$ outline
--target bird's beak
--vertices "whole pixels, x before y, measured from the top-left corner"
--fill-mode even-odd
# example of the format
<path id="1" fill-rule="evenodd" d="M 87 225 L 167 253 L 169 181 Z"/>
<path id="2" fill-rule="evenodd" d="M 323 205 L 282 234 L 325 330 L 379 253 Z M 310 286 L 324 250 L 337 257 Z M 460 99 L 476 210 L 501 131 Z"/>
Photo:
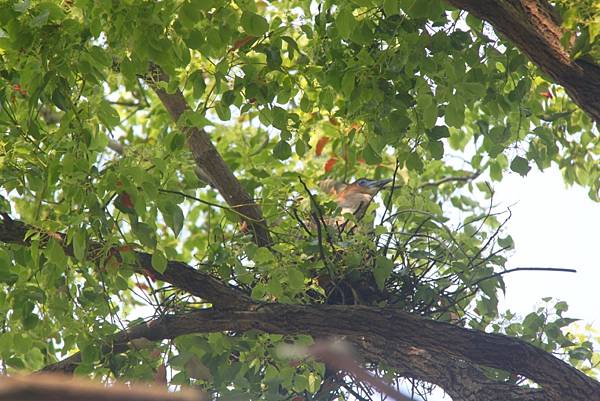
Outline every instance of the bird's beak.
<path id="1" fill-rule="evenodd" d="M 392 182 L 392 179 L 383 179 L 381 180 L 369 180 L 368 184 L 367 184 L 369 188 L 371 188 L 376 189 L 374 188 L 380 189 L 382 188 L 389 183 Z"/>

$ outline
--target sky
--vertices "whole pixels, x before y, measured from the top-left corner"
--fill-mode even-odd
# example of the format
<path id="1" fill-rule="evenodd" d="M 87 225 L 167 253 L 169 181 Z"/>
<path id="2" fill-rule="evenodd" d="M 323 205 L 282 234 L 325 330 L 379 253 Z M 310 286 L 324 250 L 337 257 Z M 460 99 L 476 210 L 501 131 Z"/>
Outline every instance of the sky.
<path id="1" fill-rule="evenodd" d="M 532 311 L 543 297 L 553 297 L 567 302 L 569 306 L 568 316 L 582 319 L 582 323 L 592 324 L 600 330 L 600 310 L 595 296 L 600 278 L 600 205 L 590 200 L 585 189 L 578 186 L 566 187 L 557 166 L 542 172 L 534 169 L 524 178 L 515 173 L 508 174 L 501 183 L 495 184 L 496 198 L 500 205 L 509 206 L 513 214 L 506 230 L 513 238 L 516 250 L 508 258 L 507 267 L 544 267 L 577 269 L 577 273 L 535 272 L 515 272 L 505 276 L 506 294 L 500 306 L 501 311 L 507 308 L 523 316 Z"/>

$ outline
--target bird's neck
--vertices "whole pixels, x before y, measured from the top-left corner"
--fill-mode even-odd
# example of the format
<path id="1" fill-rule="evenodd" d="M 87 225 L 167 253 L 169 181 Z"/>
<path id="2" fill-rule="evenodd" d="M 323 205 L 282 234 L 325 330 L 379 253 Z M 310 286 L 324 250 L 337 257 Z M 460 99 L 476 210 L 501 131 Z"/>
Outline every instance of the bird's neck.
<path id="1" fill-rule="evenodd" d="M 355 213 L 357 214 L 365 211 L 364 210 L 368 205 L 371 199 L 371 195 L 357 192 L 353 192 L 355 193 L 344 194 L 338 198 L 338 206 L 342 209 L 342 213 Z"/>

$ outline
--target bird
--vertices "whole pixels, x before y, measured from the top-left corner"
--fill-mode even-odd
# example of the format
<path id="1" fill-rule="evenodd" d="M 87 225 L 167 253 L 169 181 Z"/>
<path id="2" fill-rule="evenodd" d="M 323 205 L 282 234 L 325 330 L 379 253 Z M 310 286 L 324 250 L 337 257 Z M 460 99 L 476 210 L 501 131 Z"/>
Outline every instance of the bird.
<path id="1" fill-rule="evenodd" d="M 317 282 L 326 295 L 325 302 L 329 304 L 375 304 L 385 299 L 386 295 L 377 285 L 371 268 L 374 264 L 375 254 L 369 247 L 359 246 L 362 236 L 358 239 L 358 243 L 353 242 L 354 235 L 357 230 L 367 229 L 362 233 L 368 235 L 373 234 L 372 219 L 363 219 L 371 202 L 377 193 L 393 180 L 389 179 L 376 180 L 364 178 L 360 178 L 349 184 L 332 179 L 326 179 L 319 182 L 321 191 L 329 195 L 342 212 L 335 217 L 325 217 L 321 220 L 327 227 L 328 231 L 340 240 L 339 247 L 328 257 L 327 262 L 339 267 L 315 273 Z M 357 255 L 362 260 L 357 261 L 353 267 L 347 267 L 347 257 L 350 253 Z M 355 223 L 345 231 L 348 220 L 348 214 L 354 215 L 353 219 Z M 349 248 L 349 244 L 357 245 Z"/>
<path id="2" fill-rule="evenodd" d="M 341 210 L 341 215 L 348 213 L 353 214 L 357 220 L 360 220 L 363 216 L 374 196 L 389 183 L 392 182 L 392 179 L 373 180 L 364 178 L 360 178 L 350 184 L 346 184 L 332 179 L 327 179 L 320 182 L 319 185 L 322 191 L 333 197 L 336 203 Z"/>

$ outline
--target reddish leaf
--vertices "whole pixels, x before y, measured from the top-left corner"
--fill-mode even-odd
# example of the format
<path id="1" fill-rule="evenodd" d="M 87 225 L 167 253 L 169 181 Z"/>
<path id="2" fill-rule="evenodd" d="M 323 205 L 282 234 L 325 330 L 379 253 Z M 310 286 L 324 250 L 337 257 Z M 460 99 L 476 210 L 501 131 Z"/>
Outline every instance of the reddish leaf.
<path id="1" fill-rule="evenodd" d="M 18 84 L 14 84 L 12 87 L 13 91 L 18 93 L 24 96 L 27 96 L 28 92 L 24 89 Z"/>
<path id="2" fill-rule="evenodd" d="M 239 49 L 256 38 L 255 36 L 247 36 L 234 42 L 233 47 L 228 51 L 233 52 Z"/>
<path id="3" fill-rule="evenodd" d="M 138 247 L 137 244 L 130 244 L 126 245 L 120 246 L 116 248 L 119 252 L 131 252 L 133 251 Z"/>
<path id="4" fill-rule="evenodd" d="M 354 122 L 353 124 L 352 122 L 351 128 L 356 129 L 354 130 L 359 131 L 362 127 L 362 125 L 356 122 Z"/>
<path id="5" fill-rule="evenodd" d="M 333 168 L 337 161 L 337 158 L 333 157 L 332 156 L 325 164 L 325 168 L 324 166 L 325 172 L 331 172 Z"/>
<path id="6" fill-rule="evenodd" d="M 551 99 L 553 98 L 553 96 L 549 89 L 548 91 L 541 92 L 540 95 L 546 98 Z"/>
<path id="7" fill-rule="evenodd" d="M 323 149 L 325 146 L 330 140 L 330 138 L 328 137 L 321 137 L 317 143 L 315 151 L 316 155 L 319 156 L 322 154 Z"/>
<path id="8" fill-rule="evenodd" d="M 120 200 L 123 206 L 130 209 L 134 209 L 134 204 L 132 200 L 130 195 L 126 192 L 122 192 L 120 196 Z"/>

